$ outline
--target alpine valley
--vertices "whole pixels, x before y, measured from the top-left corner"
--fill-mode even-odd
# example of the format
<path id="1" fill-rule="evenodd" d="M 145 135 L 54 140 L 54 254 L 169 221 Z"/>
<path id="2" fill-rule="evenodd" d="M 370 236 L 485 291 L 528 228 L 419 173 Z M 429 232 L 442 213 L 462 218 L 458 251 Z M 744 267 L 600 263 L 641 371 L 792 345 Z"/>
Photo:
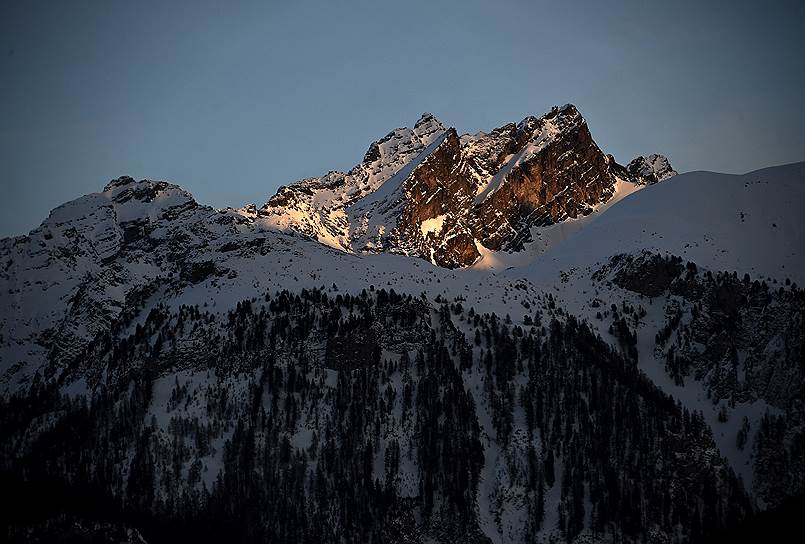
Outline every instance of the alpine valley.
<path id="1" fill-rule="evenodd" d="M 282 186 L 264 205 L 214 210 L 171 183 L 119 177 L 97 192 L 61 205 L 29 235 L 0 239 L 0 487 L 7 500 L 1 517 L 3 540 L 13 542 L 337 542 L 342 543 L 709 542 L 802 498 L 805 489 L 805 295 L 799 286 L 805 281 L 805 162 L 736 175 L 699 172 L 677 174 L 663 155 L 640 156 L 623 166 L 599 148 L 577 107 L 567 105 L 490 131 L 460 135 L 430 114 L 371 143 L 362 161 L 347 172 L 334 172 Z"/>

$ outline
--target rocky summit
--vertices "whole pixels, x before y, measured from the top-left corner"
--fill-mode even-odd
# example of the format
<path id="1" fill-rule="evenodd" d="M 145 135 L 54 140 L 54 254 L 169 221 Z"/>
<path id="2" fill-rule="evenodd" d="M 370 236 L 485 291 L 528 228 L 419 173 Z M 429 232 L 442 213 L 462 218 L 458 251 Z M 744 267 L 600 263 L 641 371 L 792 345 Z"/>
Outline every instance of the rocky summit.
<path id="1" fill-rule="evenodd" d="M 569 104 L 552 110 L 541 117 L 528 117 L 517 123 L 509 123 L 486 133 L 459 135 L 454 128 L 446 128 L 430 113 L 423 114 L 413 129 L 400 128 L 371 144 L 362 162 L 347 173 L 331 172 L 319 178 L 306 179 L 281 188 L 257 213 L 279 229 L 296 231 L 350 252 L 388 252 L 420 257 L 442 267 L 457 268 L 474 264 L 484 249 L 518 251 L 533 240 L 532 229 L 588 215 L 614 197 L 619 184 L 644 185 L 663 180 L 675 174 L 668 160 L 659 154 L 635 158 L 626 169 L 602 151 L 594 141 L 585 120 L 575 106 Z"/>

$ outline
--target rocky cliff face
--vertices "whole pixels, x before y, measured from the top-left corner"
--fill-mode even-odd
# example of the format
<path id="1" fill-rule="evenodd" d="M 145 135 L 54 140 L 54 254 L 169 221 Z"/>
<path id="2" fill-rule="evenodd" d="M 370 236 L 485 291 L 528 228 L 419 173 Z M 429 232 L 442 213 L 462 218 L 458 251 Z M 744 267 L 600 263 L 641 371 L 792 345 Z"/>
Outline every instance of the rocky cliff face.
<path id="1" fill-rule="evenodd" d="M 594 142 L 584 119 L 575 107 L 569 105 L 562 108 L 555 108 L 548 114 L 539 119 L 529 118 L 520 123 L 514 133 L 511 147 L 514 152 L 498 169 L 476 200 L 477 232 L 484 245 L 492 249 L 520 250 L 525 242 L 531 241 L 530 227 L 543 226 L 591 212 L 595 206 L 610 199 L 618 178 L 612 166 L 614 162 L 602 152 Z M 631 176 L 625 180 L 636 182 Z"/>
<path id="2" fill-rule="evenodd" d="M 462 170 L 460 141 L 455 130 L 451 129 L 440 137 L 436 144 L 406 176 L 402 176 L 397 190 L 388 197 L 381 195 L 376 198 L 371 198 L 369 207 L 361 203 L 349 210 L 358 225 L 367 218 L 369 227 L 359 240 L 364 240 L 367 235 L 378 245 L 373 247 L 370 243 L 359 244 L 358 248 L 380 247 L 384 250 L 423 257 L 440 266 L 455 268 L 474 261 L 478 256 L 474 243 L 474 237 L 470 213 L 473 195 L 472 184 Z"/>
<path id="3" fill-rule="evenodd" d="M 355 252 L 383 251 L 421 257 L 441 266 L 456 268 L 470 265 L 480 256 L 479 245 L 492 250 L 520 251 L 532 238 L 530 229 L 589 214 L 613 197 L 618 182 L 642 185 L 653 183 L 674 174 L 666 158 L 655 155 L 634 160 L 627 169 L 619 165 L 596 145 L 583 117 L 573 105 L 554 108 L 543 117 L 528 117 L 517 124 L 509 123 L 488 133 L 458 136 L 454 128 L 448 130 L 431 115 L 425 113 L 412 129 L 397 129 L 370 146 L 362 163 L 346 174 L 336 172 L 283 187 L 258 213 L 272 226 L 304 233 L 332 246 Z"/>

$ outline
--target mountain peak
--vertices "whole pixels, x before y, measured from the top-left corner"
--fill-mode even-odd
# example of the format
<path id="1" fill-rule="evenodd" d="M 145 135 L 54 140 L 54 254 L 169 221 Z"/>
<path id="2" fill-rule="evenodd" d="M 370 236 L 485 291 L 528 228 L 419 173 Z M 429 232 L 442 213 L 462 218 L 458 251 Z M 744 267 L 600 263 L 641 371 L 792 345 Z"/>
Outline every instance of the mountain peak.
<path id="1" fill-rule="evenodd" d="M 672 167 L 669 160 L 665 156 L 657 154 L 652 154 L 647 156 L 639 156 L 633 159 L 627 166 L 627 170 L 632 174 L 645 180 L 650 184 L 657 183 L 678 174 Z"/>
<path id="2" fill-rule="evenodd" d="M 415 128 L 423 124 L 427 123 L 431 123 L 433 122 L 441 124 L 437 118 L 433 114 L 429 112 L 423 112 L 415 124 Z"/>
<path id="3" fill-rule="evenodd" d="M 446 130 L 446 128 L 432 113 L 424 112 L 414 125 L 413 132 L 421 139 L 423 144 L 427 145 L 440 134 Z"/>
<path id="4" fill-rule="evenodd" d="M 569 103 L 561 106 L 555 106 L 546 114 L 542 118 L 547 120 L 554 119 L 559 119 L 565 122 L 579 122 L 577 121 L 585 122 L 582 114 L 575 105 Z"/>
<path id="5" fill-rule="evenodd" d="M 107 192 L 116 188 L 124 186 L 136 182 L 134 178 L 125 175 L 118 178 L 109 181 L 105 187 L 103 188 L 103 192 Z"/>

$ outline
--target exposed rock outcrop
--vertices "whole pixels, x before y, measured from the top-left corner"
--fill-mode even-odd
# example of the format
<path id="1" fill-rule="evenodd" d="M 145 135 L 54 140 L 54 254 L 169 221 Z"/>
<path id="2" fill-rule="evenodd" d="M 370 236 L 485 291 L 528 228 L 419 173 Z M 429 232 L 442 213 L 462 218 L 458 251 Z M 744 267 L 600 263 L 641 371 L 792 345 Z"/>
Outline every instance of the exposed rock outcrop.
<path id="1" fill-rule="evenodd" d="M 671 166 L 669 161 L 664 155 L 652 154 L 647 157 L 639 156 L 632 160 L 627 166 L 627 170 L 638 179 L 645 180 L 646 183 L 654 183 L 665 180 L 678 174 Z"/>

